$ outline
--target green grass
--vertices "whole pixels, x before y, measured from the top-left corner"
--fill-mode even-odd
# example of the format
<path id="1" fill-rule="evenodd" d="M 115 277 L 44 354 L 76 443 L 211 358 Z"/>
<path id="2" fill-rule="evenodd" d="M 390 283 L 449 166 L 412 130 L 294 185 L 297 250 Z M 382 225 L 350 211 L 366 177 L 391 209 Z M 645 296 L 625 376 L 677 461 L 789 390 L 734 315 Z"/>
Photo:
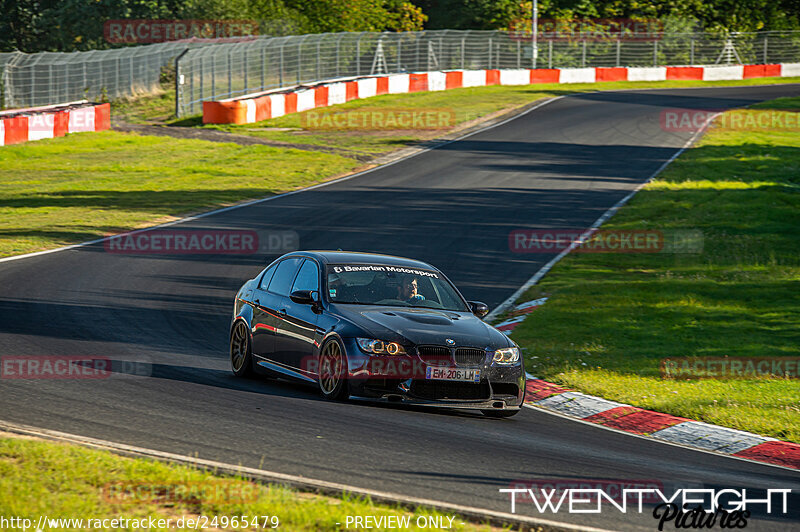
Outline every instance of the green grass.
<path id="1" fill-rule="evenodd" d="M 0 515 L 6 518 L 19 517 L 31 519 L 35 525 L 41 515 L 53 518 L 103 519 L 115 517 L 172 519 L 173 526 L 180 517 L 217 516 L 249 516 L 248 524 L 252 523 L 252 516 L 277 516 L 280 530 L 305 531 L 343 530 L 346 516 L 410 516 L 412 526 L 418 516 L 440 517 L 445 515 L 423 507 L 412 513 L 399 507 L 373 503 L 369 499 L 348 495 L 337 498 L 300 492 L 280 486 L 256 484 L 240 478 L 223 477 L 184 466 L 118 456 L 111 453 L 72 445 L 27 439 L 0 437 Z M 452 520 L 455 530 L 490 530 L 490 527 L 465 523 L 461 517 Z M 136 530 L 131 526 L 115 530 Z M 240 526 L 236 530 L 254 529 Z"/>
<path id="2" fill-rule="evenodd" d="M 142 136 L 112 132 L 71 135 L 67 137 L 0 148 L 0 256 L 8 256 L 70 244 L 247 199 L 307 186 L 360 167 L 364 158 L 392 151 L 445 133 L 441 131 L 276 131 L 270 128 L 299 128 L 303 116 L 295 114 L 259 123 L 240 126 L 204 126 L 296 144 L 314 144 L 343 150 L 336 154 L 260 146 L 243 147 L 232 144 Z M 724 86 L 795 82 L 791 78 L 768 78 L 756 80 L 706 83 L 696 82 L 617 83 L 466 88 L 439 92 L 381 96 L 352 102 L 336 107 L 345 110 L 377 110 L 389 108 L 454 108 L 459 123 L 555 95 L 624 88 Z M 112 104 L 112 121 L 192 127 L 201 124 L 198 116 L 174 120 L 174 95 L 168 89 L 164 94 Z"/>
<path id="3" fill-rule="evenodd" d="M 758 85 L 765 84 L 799 82 L 799 78 L 764 78 L 755 80 L 710 82 L 694 81 L 639 82 L 617 82 L 582 84 L 542 84 L 523 86 L 495 86 L 453 89 L 445 91 L 387 95 L 348 102 L 334 107 L 338 111 L 376 110 L 397 108 L 406 109 L 424 108 L 454 110 L 456 124 L 460 124 L 494 112 L 512 109 L 543 98 L 604 90 Z M 349 149 L 376 155 L 441 135 L 441 131 L 368 131 L 358 130 L 324 131 L 303 128 L 304 114 L 319 113 L 318 109 L 263 121 L 255 124 L 235 125 L 209 125 L 204 127 L 221 129 L 232 133 L 250 135 L 285 142 L 311 144 Z M 201 125 L 200 117 L 184 119 L 181 123 L 189 125 Z M 294 131 L 270 131 L 269 128 L 292 128 Z"/>
<path id="4" fill-rule="evenodd" d="M 83 241 L 111 232 L 116 232 L 187 213 L 303 187 L 351 170 L 358 165 L 357 161 L 336 155 L 262 146 L 250 146 L 108 132 L 71 135 L 67 137 L 2 147 L 0 155 L 0 256 L 13 255 Z"/>
<path id="5" fill-rule="evenodd" d="M 787 378 L 663 380 L 659 371 L 661 359 L 675 357 L 777 357 L 800 360 L 800 214 L 800 135 L 795 131 L 781 130 L 739 131 L 714 127 L 693 149 L 688 150 L 611 219 L 603 229 L 701 230 L 704 238 L 702 254 L 646 254 L 572 253 L 520 300 L 549 295 L 549 301 L 515 330 L 513 337 L 525 349 L 527 369 L 537 376 L 589 393 L 641 407 L 800 442 L 800 384 Z M 754 109 L 799 113 L 800 97 L 758 104 Z"/>

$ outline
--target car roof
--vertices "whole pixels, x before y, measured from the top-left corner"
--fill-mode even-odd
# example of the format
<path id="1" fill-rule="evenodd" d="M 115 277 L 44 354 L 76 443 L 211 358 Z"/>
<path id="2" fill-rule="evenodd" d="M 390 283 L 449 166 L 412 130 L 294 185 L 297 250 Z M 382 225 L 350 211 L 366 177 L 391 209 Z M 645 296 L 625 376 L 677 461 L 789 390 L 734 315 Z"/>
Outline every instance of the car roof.
<path id="1" fill-rule="evenodd" d="M 380 254 L 362 252 L 313 250 L 308 251 L 300 251 L 291 253 L 286 256 L 305 256 L 314 258 L 323 264 L 368 264 L 387 265 L 411 268 L 437 270 L 438 269 L 425 262 L 402 257 Z"/>

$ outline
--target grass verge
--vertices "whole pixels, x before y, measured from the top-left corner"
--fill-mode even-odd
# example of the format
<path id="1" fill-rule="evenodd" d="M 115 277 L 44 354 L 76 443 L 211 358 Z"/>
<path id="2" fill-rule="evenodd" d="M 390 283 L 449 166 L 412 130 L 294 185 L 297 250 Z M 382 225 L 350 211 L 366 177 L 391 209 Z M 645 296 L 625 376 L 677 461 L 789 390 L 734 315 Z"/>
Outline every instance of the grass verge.
<path id="1" fill-rule="evenodd" d="M 192 139 L 179 139 L 112 132 L 72 135 L 65 137 L 0 148 L 0 256 L 9 256 L 66 245 L 232 203 L 307 186 L 362 167 L 364 159 L 437 137 L 450 130 L 328 131 L 302 129 L 303 112 L 255 124 L 236 126 L 206 126 L 200 129 L 216 129 L 298 145 L 319 145 L 342 150 L 334 153 L 267 146 L 245 146 Z M 554 95 L 626 88 L 650 88 L 731 86 L 797 82 L 797 78 L 766 78 L 752 81 L 696 82 L 615 83 L 464 88 L 438 92 L 378 96 L 337 106 L 336 110 L 373 111 L 401 108 L 406 109 L 435 108 L 454 109 L 456 126 Z M 193 129 L 202 122 L 198 116 L 174 120 L 174 93 L 167 91 L 160 95 L 113 103 L 112 120 L 141 124 L 171 124 L 176 129 Z"/>
<path id="2" fill-rule="evenodd" d="M 490 114 L 509 110 L 543 98 L 604 90 L 741 86 L 790 83 L 799 82 L 800 78 L 758 78 L 749 80 L 708 82 L 698 81 L 631 82 L 614 82 L 583 84 L 541 84 L 522 86 L 495 86 L 453 89 L 445 91 L 389 95 L 356 100 L 329 108 L 319 109 L 289 115 L 252 124 L 236 125 L 202 125 L 202 117 L 198 115 L 174 119 L 174 91 L 169 87 L 159 96 L 115 103 L 112 112 L 112 119 L 138 124 L 156 123 L 187 127 L 201 127 L 293 144 L 308 144 L 349 150 L 368 155 L 377 155 L 434 138 L 451 129 L 437 130 L 403 129 L 370 131 L 361 129 L 323 130 L 307 127 L 309 115 L 332 111 L 361 112 L 385 111 L 392 109 L 437 109 L 452 110 L 454 127 Z"/>
<path id="3" fill-rule="evenodd" d="M 688 150 L 603 226 L 604 230 L 701 230 L 704 242 L 701 254 L 633 253 L 571 253 L 520 300 L 549 295 L 547 303 L 514 331 L 513 337 L 525 349 L 527 370 L 540 377 L 584 392 L 629 404 L 800 443 L 800 387 L 797 380 L 779 377 L 675 380 L 661 378 L 661 360 L 684 357 L 769 357 L 785 362 L 800 361 L 800 238 L 800 137 L 795 128 L 743 130 L 713 127 L 693 149 Z M 785 98 L 757 105 L 747 111 L 736 111 L 742 121 L 765 110 L 797 125 L 800 118 L 800 98 Z"/>
<path id="4" fill-rule="evenodd" d="M 44 529 L 82 530 L 90 528 L 85 520 L 121 518 L 136 519 L 172 520 L 172 526 L 156 526 L 153 530 L 196 529 L 190 526 L 177 527 L 178 520 L 207 517 L 210 529 L 236 530 L 273 529 L 275 516 L 279 523 L 278 529 L 304 531 L 355 529 L 346 525 L 346 516 L 391 516 L 410 519 L 411 529 L 418 530 L 416 520 L 428 517 L 439 518 L 449 524 L 448 516 L 429 509 L 420 508 L 413 512 L 399 507 L 373 503 L 369 499 L 346 495 L 337 498 L 300 492 L 282 486 L 253 483 L 246 480 L 219 476 L 184 466 L 118 456 L 111 453 L 73 445 L 23 438 L 0 436 L 0 514 L 7 519 L 14 517 L 31 519 L 35 526 L 41 515 L 53 519 L 65 518 L 84 519 L 83 527 L 74 523 L 64 526 L 47 525 Z M 462 518 L 451 515 L 454 530 L 493 530 L 492 527 L 463 522 Z M 136 530 L 143 528 L 135 525 L 112 527 L 109 523 L 95 529 Z M 213 528 L 210 524 L 216 515 L 219 526 Z M 248 516 L 245 527 L 240 516 Z M 258 527 L 250 526 L 256 516 Z M 376 530 L 393 529 L 379 526 Z M 238 516 L 236 523 L 229 519 Z"/>
<path id="5" fill-rule="evenodd" d="M 265 146 L 251 146 L 130 134 L 107 131 L 3 147 L 0 151 L 0 256 L 13 255 L 88 240 L 102 235 L 170 219 L 176 216 L 307 186 L 353 170 L 359 165 L 358 161 L 337 155 Z"/>

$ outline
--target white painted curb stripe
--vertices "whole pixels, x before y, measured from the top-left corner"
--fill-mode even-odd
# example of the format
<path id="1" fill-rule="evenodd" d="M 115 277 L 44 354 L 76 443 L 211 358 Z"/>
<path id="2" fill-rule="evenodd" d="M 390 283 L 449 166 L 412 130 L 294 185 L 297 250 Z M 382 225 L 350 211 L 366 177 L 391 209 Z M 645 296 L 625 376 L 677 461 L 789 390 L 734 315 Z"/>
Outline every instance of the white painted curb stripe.
<path id="1" fill-rule="evenodd" d="M 551 409 L 567 415 L 583 419 L 617 407 L 628 406 L 621 403 L 583 394 L 578 392 L 567 392 L 551 396 L 533 403 L 541 407 Z"/>
<path id="2" fill-rule="evenodd" d="M 655 438 L 676 443 L 697 447 L 708 450 L 728 454 L 733 454 L 763 443 L 778 440 L 746 432 L 696 421 L 688 421 L 654 432 L 651 436 Z"/>
<path id="3" fill-rule="evenodd" d="M 442 512 L 456 513 L 475 520 L 487 520 L 496 524 L 522 524 L 550 530 L 565 531 L 608 532 L 603 529 L 575 525 L 539 518 L 533 518 L 490 510 L 407 496 L 399 494 L 368 489 L 337 483 L 236 465 L 166 452 L 140 447 L 13 423 L 0 420 L 0 429 L 9 432 L 76 444 L 86 447 L 114 452 L 121 455 L 153 459 L 166 462 L 178 463 L 227 475 L 235 475 L 257 480 L 281 484 L 301 489 L 336 495 L 347 493 L 369 497 L 378 502 L 401 504 L 407 507 L 430 507 Z"/>

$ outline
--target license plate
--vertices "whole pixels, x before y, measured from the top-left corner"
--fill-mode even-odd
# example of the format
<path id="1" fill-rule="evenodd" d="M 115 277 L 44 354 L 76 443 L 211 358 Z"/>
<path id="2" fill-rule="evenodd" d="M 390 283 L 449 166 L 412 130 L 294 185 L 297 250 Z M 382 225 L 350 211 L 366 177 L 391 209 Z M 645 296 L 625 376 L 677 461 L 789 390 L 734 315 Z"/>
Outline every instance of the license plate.
<path id="1" fill-rule="evenodd" d="M 428 366 L 426 372 L 426 379 L 433 380 L 463 381 L 470 382 L 480 382 L 480 369 L 464 369 L 444 367 L 438 367 Z"/>

